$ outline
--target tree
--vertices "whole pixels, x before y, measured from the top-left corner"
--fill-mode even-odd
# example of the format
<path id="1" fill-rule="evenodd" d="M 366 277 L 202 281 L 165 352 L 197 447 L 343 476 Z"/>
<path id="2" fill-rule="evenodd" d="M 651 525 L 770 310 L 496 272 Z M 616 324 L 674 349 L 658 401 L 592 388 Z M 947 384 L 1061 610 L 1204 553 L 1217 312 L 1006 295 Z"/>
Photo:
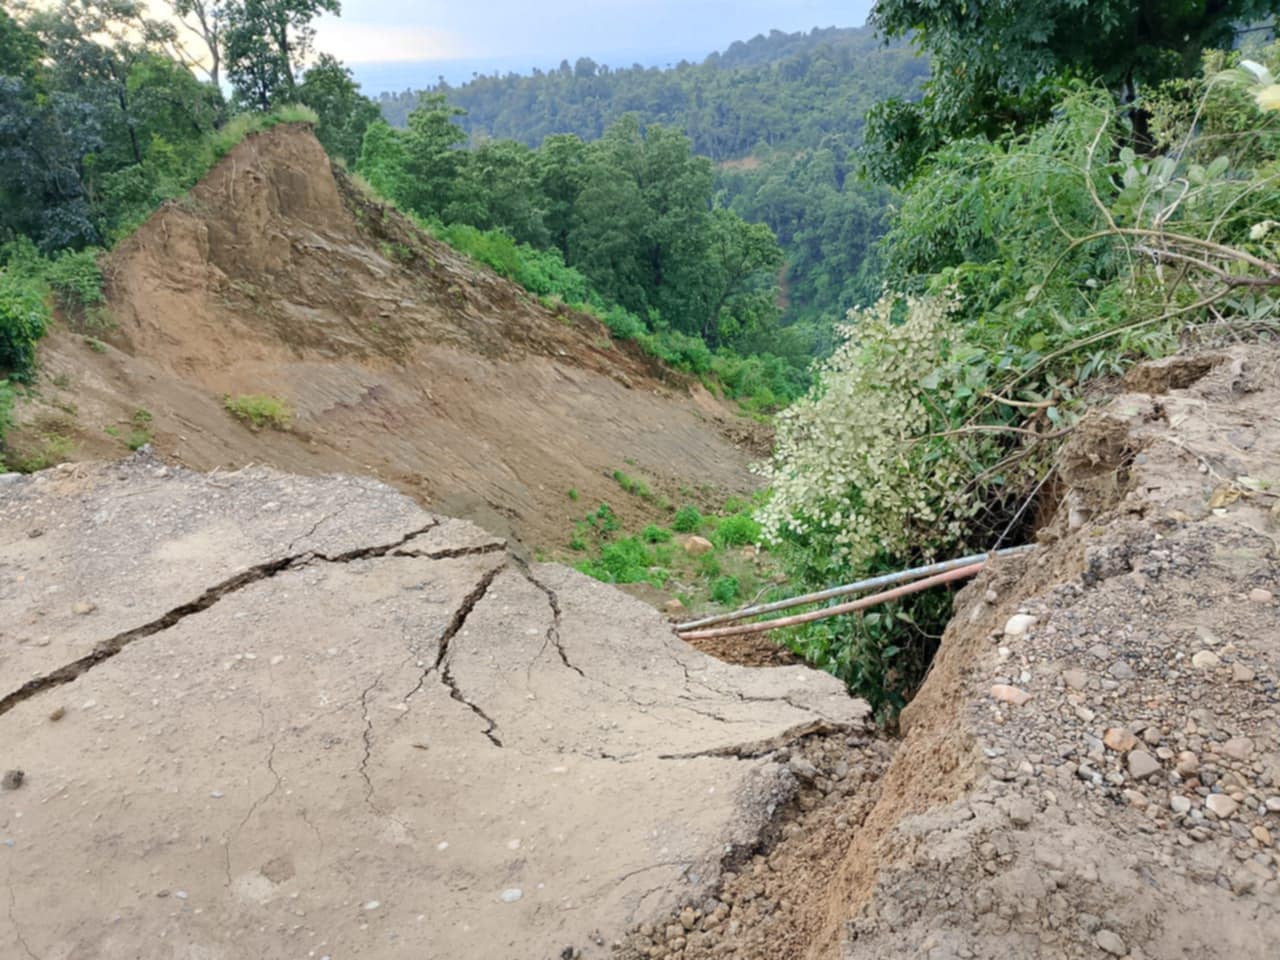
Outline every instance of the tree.
<path id="1" fill-rule="evenodd" d="M 296 87 L 295 76 L 308 56 L 315 32 L 314 21 L 320 13 L 340 13 L 340 0 L 228 0 L 224 10 L 225 59 L 229 78 L 241 103 L 265 112 L 277 103 L 293 101 Z"/>
<path id="2" fill-rule="evenodd" d="M 380 117 L 377 106 L 368 98 L 361 95 L 351 71 L 330 54 L 322 54 L 314 65 L 308 68 L 296 90 L 296 100 L 314 110 L 318 117 L 316 134 L 330 155 L 354 165 L 359 156 L 366 129 Z"/>
<path id="3" fill-rule="evenodd" d="M 1280 0 L 1043 0 L 1033 3 L 1016 0 L 878 0 L 872 17 L 877 27 L 888 37 L 911 36 L 932 57 L 934 71 L 921 104 L 889 99 L 869 116 L 867 167 L 872 174 L 891 182 L 905 182 L 923 157 L 946 140 L 969 135 L 995 135 L 1010 127 L 1023 129 L 1044 119 L 1056 99 L 1055 81 L 1068 76 L 1100 81 L 1129 103 L 1140 87 L 1195 73 L 1204 49 L 1231 46 L 1236 24 L 1280 13 Z"/>
<path id="4" fill-rule="evenodd" d="M 217 0 L 167 0 L 167 4 L 177 19 L 191 32 L 200 36 L 208 51 L 208 65 L 197 58 L 185 58 L 200 65 L 207 73 L 210 83 L 215 87 L 220 87 L 220 71 L 226 11 L 223 4 Z"/>

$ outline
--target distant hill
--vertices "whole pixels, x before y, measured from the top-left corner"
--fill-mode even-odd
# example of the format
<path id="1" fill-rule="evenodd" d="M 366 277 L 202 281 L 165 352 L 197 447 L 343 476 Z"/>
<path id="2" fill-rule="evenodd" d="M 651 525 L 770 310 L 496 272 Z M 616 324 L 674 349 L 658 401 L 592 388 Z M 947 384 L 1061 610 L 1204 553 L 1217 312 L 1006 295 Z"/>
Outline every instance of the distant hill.
<path id="1" fill-rule="evenodd" d="M 574 134 L 586 140 L 597 139 L 614 120 L 627 113 L 639 114 L 643 122 L 673 125 L 688 133 L 695 151 L 718 161 L 741 157 L 759 147 L 792 149 L 815 146 L 831 135 L 848 144 L 859 139 L 864 113 L 875 102 L 890 95 L 912 95 L 928 75 L 927 63 L 902 44 L 885 45 L 869 27 L 815 29 L 807 33 L 774 32 L 734 44 L 696 64 L 683 62 L 670 69 L 637 66 L 615 69 L 584 57 L 548 72 L 483 76 L 457 87 L 444 82 L 425 90 L 382 94 L 377 102 L 390 124 L 402 127 L 423 92 L 441 93 L 468 114 L 459 121 L 474 138 L 513 139 L 534 147 L 553 134 Z"/>

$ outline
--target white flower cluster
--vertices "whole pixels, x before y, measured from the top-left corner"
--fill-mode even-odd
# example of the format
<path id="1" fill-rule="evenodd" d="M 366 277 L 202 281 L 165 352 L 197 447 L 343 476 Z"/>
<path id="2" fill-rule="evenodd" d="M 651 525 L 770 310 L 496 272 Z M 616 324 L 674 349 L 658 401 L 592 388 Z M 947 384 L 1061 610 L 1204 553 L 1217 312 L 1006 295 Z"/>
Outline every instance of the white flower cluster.
<path id="1" fill-rule="evenodd" d="M 938 382 L 948 340 L 953 334 L 953 301 L 938 296 L 900 301 L 887 297 L 869 309 L 850 312 L 850 324 L 839 331 L 845 340 L 823 367 L 812 391 L 779 416 L 774 458 L 760 470 L 772 485 L 772 496 L 759 515 L 766 539 L 778 541 L 789 531 L 825 541 L 845 565 L 855 568 L 880 552 L 930 554 L 960 534 L 955 512 L 943 508 L 974 474 L 958 440 L 931 435 L 945 418 L 933 415 L 935 398 L 949 389 Z"/>

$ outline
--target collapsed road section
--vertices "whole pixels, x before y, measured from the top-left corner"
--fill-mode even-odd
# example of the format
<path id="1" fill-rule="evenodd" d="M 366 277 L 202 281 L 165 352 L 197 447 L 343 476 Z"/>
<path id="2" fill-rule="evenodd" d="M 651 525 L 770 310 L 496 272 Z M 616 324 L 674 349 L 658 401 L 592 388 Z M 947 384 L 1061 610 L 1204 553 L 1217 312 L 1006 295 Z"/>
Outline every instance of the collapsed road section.
<path id="1" fill-rule="evenodd" d="M 0 758 L 23 776 L 0 794 L 1 943 L 15 956 L 180 956 L 483 957 L 604 956 L 612 936 L 712 890 L 736 851 L 750 850 L 797 790 L 794 774 L 771 752 L 817 732 L 860 731 L 868 711 L 832 678 L 801 667 L 755 670 L 714 661 L 680 642 L 655 611 L 567 568 L 525 563 L 475 526 L 431 516 L 385 485 L 349 478 L 299 478 L 260 469 L 210 475 L 175 470 L 141 455 L 118 465 L 77 465 L 4 482 L 0 495 Z"/>

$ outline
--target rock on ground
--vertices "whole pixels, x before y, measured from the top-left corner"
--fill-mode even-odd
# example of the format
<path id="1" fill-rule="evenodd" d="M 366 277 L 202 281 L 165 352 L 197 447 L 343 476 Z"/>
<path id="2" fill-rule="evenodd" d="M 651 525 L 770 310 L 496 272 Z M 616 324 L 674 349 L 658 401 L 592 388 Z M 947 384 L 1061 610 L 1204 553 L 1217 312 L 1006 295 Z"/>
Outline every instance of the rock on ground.
<path id="1" fill-rule="evenodd" d="M 721 664 L 678 641 L 656 611 L 562 567 L 525 564 L 499 541 L 465 523 L 433 517 L 380 483 L 342 478 L 299 478 L 262 470 L 202 476 L 138 457 L 121 464 L 70 466 L 4 485 L 0 494 L 0 765 L 25 771 L 20 788 L 0 793 L 0 869 L 9 906 L 0 916 L 4 956 L 119 958 L 145 956 L 486 957 L 603 956 L 610 938 L 719 888 L 722 864 L 747 856 L 800 789 L 786 750 L 814 734 L 862 732 L 867 708 L 831 678 L 800 667 L 757 670 Z"/>

